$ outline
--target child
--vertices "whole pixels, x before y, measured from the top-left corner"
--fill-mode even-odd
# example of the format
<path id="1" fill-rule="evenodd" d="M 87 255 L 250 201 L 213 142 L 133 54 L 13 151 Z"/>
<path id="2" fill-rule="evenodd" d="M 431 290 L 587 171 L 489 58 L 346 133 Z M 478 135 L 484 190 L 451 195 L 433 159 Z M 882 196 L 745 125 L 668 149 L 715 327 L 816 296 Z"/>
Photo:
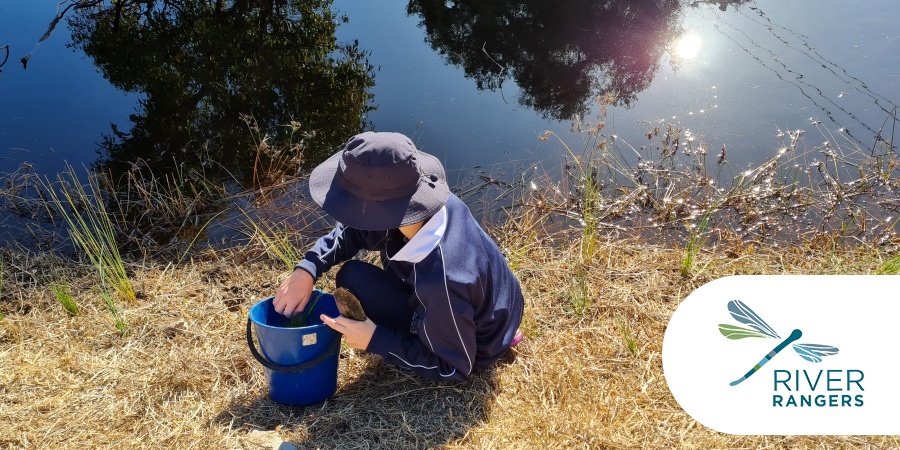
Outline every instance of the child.
<path id="1" fill-rule="evenodd" d="M 449 191 L 443 167 L 437 158 L 416 149 L 410 138 L 398 133 L 368 132 L 352 137 L 343 149 L 315 168 L 310 176 L 310 189 L 313 199 L 338 222 L 331 233 L 319 239 L 278 290 L 274 300 L 275 310 L 288 317 L 304 309 L 316 278 L 338 263 L 346 261 L 336 275 L 336 286 L 346 288 L 358 298 L 368 317 L 365 321 L 321 315 L 324 323 L 343 334 L 348 346 L 380 355 L 387 362 L 436 380 L 461 379 L 487 368 L 523 338 L 519 327 L 525 307 L 520 285 L 497 246 L 479 226 L 464 203 Z M 382 267 L 351 259 L 362 249 L 380 251 Z"/>

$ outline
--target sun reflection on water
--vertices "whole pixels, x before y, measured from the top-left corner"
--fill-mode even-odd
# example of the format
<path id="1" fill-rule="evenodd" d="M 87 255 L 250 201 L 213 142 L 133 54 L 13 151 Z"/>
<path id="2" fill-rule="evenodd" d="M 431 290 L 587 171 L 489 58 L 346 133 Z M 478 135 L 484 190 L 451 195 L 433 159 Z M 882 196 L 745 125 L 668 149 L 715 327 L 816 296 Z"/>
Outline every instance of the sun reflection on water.
<path id="1" fill-rule="evenodd" d="M 676 55 L 682 59 L 692 59 L 698 56 L 703 42 L 698 34 L 692 32 L 688 32 L 677 39 L 674 46 Z"/>

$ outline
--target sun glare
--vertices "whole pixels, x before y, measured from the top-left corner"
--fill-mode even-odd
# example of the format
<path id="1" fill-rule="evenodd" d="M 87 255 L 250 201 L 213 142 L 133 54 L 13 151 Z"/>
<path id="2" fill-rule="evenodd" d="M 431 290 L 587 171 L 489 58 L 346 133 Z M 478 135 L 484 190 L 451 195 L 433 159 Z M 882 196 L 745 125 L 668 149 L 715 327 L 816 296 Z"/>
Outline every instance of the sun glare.
<path id="1" fill-rule="evenodd" d="M 692 59 L 698 56 L 700 51 L 702 42 L 700 37 L 696 34 L 692 33 L 687 33 L 678 39 L 675 46 L 675 52 L 678 57 L 684 59 Z"/>

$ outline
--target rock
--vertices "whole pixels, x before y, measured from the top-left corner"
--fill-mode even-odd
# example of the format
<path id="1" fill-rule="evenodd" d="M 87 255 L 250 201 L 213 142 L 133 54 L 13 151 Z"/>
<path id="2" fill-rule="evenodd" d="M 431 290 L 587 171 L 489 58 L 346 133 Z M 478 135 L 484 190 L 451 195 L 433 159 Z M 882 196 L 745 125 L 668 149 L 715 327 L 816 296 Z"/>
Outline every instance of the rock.
<path id="1" fill-rule="evenodd" d="M 272 431 L 254 430 L 241 440 L 241 448 L 245 450 L 298 450 L 295 446 L 283 440 L 277 431 Z"/>

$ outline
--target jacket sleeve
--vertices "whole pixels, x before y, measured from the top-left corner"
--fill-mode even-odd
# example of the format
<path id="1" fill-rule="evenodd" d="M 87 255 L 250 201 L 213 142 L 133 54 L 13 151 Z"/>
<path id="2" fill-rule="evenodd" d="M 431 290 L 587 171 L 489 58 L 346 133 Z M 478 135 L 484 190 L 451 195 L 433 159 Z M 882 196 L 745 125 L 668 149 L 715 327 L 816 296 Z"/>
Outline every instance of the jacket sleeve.
<path id="1" fill-rule="evenodd" d="M 367 351 L 380 355 L 389 363 L 409 369 L 422 376 L 436 380 L 464 380 L 472 373 L 476 354 L 474 315 L 472 304 L 467 300 L 468 290 L 464 285 L 454 288 L 453 283 L 445 281 L 439 286 L 435 286 L 426 293 L 419 292 L 420 299 L 426 306 L 425 315 L 417 325 L 417 334 L 393 332 L 383 326 L 378 326 L 369 344 Z"/>
<path id="2" fill-rule="evenodd" d="M 351 259 L 361 250 L 367 248 L 366 237 L 359 231 L 348 227 L 338 222 L 334 229 L 328 234 L 321 237 L 305 255 L 303 260 L 296 264 L 294 268 L 300 268 L 310 273 L 315 280 L 336 264 Z"/>

